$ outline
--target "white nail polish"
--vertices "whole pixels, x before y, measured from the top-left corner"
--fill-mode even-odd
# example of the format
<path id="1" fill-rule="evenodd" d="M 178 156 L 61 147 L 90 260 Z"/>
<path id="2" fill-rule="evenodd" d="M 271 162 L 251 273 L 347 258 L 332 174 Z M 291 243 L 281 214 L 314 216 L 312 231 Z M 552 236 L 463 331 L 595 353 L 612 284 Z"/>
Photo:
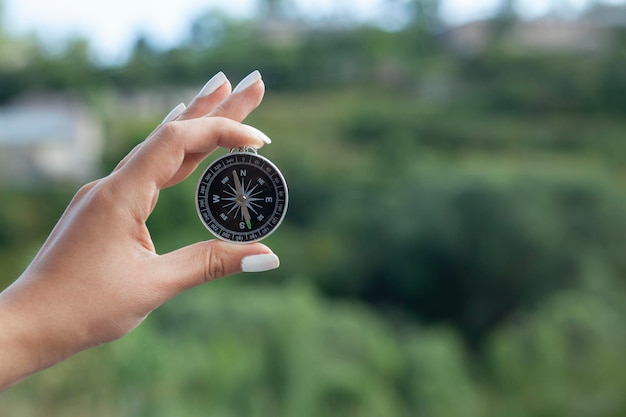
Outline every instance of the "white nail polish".
<path id="1" fill-rule="evenodd" d="M 279 258 L 274 254 L 261 254 L 257 255 L 253 255 L 243 258 L 241 262 L 241 266 L 242 272 L 261 272 L 270 270 L 278 268 L 280 264 Z"/>
<path id="2" fill-rule="evenodd" d="M 184 103 L 180 103 L 170 111 L 165 117 L 161 123 L 161 124 L 166 123 L 173 120 L 179 116 L 186 108 L 185 104 Z"/>
<path id="3" fill-rule="evenodd" d="M 264 143 L 269 144 L 272 142 L 270 138 L 264 133 L 258 129 L 254 127 L 249 125 L 243 124 L 243 126 L 247 129 L 255 136 L 262 140 Z"/>
<path id="4" fill-rule="evenodd" d="M 214 92 L 228 80 L 224 73 L 220 71 L 207 82 L 197 95 L 201 97 L 204 96 L 208 96 Z"/>
<path id="5" fill-rule="evenodd" d="M 243 79 L 235 88 L 232 93 L 234 94 L 242 91 L 248 88 L 252 85 L 258 81 L 262 79 L 260 72 L 257 70 L 255 70 Z"/>

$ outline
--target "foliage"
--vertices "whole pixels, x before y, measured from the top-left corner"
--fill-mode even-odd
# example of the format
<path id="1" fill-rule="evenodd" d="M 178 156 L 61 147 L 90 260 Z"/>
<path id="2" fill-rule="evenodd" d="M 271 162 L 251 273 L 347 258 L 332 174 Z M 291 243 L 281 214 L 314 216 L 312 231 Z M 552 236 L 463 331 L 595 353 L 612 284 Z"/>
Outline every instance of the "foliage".
<path id="1" fill-rule="evenodd" d="M 0 263 L 2 267 L 0 274 L 0 287 L 5 288 L 20 274 L 34 256 L 41 245 L 46 234 L 51 231 L 55 220 L 59 218 L 72 195 L 72 188 L 60 186 L 52 190 L 36 190 L 37 197 L 34 197 L 35 192 L 17 189 L 0 189 L 2 204 L 0 204 Z"/>
<path id="2" fill-rule="evenodd" d="M 79 415 L 86 406 L 117 415 L 195 415 L 208 412 L 212 415 L 274 415 L 331 416 L 340 411 L 342 415 L 400 415 L 402 402 L 393 387 L 402 369 L 397 344 L 391 331 L 381 320 L 359 307 L 329 305 L 305 288 L 298 286 L 285 289 L 255 288 L 245 289 L 217 284 L 208 292 L 186 295 L 162 309 L 133 335 L 111 345 L 82 355 L 25 383 L 23 387 L 4 394 L 5 410 L 11 410 L 11 403 L 20 405 L 22 396 L 39 392 L 38 398 L 23 415 L 35 415 L 43 411 L 54 414 Z M 80 372 L 81 367 L 96 360 L 110 364 L 91 373 Z M 69 397 L 74 400 L 55 403 L 55 399 Z M 78 371 L 73 381 L 65 379 Z"/>
<path id="3" fill-rule="evenodd" d="M 474 342 L 480 341 L 488 330 L 513 311 L 533 305 L 553 291 L 577 284 L 581 278 L 581 265 L 587 253 L 606 247 L 624 246 L 613 233 L 622 236 L 626 226 L 622 216 L 613 217 L 617 222 L 603 223 L 603 206 L 610 204 L 603 195 L 590 186 L 557 183 L 522 176 L 502 185 L 478 178 L 427 181 L 404 177 L 400 184 L 378 191 L 378 201 L 365 202 L 372 197 L 368 193 L 342 207 L 368 207 L 362 215 L 339 229 L 346 247 L 359 249 L 348 253 L 339 274 L 333 272 L 326 285 L 333 293 L 357 295 L 367 300 L 413 311 L 421 318 L 451 321 Z M 406 180 L 413 184 L 410 191 L 405 189 Z M 393 222 L 387 212 L 402 220 Z M 358 262 L 364 256 L 368 262 Z"/>
<path id="4" fill-rule="evenodd" d="M 502 324 L 489 339 L 487 354 L 481 359 L 468 355 L 455 331 L 445 328 L 395 327 L 360 304 L 328 302 L 305 285 L 295 283 L 286 287 L 258 286 L 241 287 L 230 280 L 178 297 L 156 312 L 131 335 L 112 344 L 83 353 L 0 394 L 4 412 L 24 417 L 46 415 L 80 416 L 88 409 L 91 415 L 166 416 L 175 415 L 256 416 L 428 416 L 541 416 L 564 412 L 574 416 L 588 416 L 591 410 L 603 416 L 621 416 L 626 406 L 623 396 L 626 337 L 621 325 L 626 316 L 618 296 L 608 303 L 597 295 L 580 292 L 564 292 L 549 299 L 534 315 L 523 314 Z"/>
<path id="5" fill-rule="evenodd" d="M 275 140 L 261 152 L 281 166 L 290 188 L 290 205 L 285 223 L 266 242 L 282 257 L 279 271 L 217 282 L 185 294 L 156 311 L 135 333 L 117 343 L 84 353 L 0 395 L 1 406 L 11 415 L 98 415 L 335 416 L 468 416 L 623 415 L 626 409 L 621 393 L 626 386 L 624 318 L 626 210 L 624 120 L 624 34 L 618 29 L 608 50 L 582 58 L 580 54 L 509 50 L 504 42 L 492 42 L 474 54 L 456 55 L 435 32 L 440 24 L 432 13 L 435 1 L 414 1 L 411 23 L 394 32 L 370 26 L 333 28 L 303 25 L 292 38 L 277 41 L 262 21 L 239 21 L 211 12 L 198 17 L 188 40 L 165 52 L 141 37 L 128 61 L 114 68 L 92 63 L 85 43 L 77 39 L 58 55 L 51 55 L 33 40 L 25 41 L 25 65 L 0 61 L 0 101 L 34 90 L 77 91 L 102 118 L 109 142 L 102 161 L 105 173 L 152 130 L 160 115 L 131 115 L 115 101 L 146 89 L 167 96 L 169 89 L 203 84 L 208 75 L 222 69 L 235 81 L 255 66 L 263 73 L 269 90 L 262 106 L 248 120 Z M 7 286 L 29 262 L 78 185 L 50 184 L 44 189 L 0 189 L 0 285 Z M 192 204 L 197 175 L 163 192 L 148 225 L 160 253 L 206 238 Z"/>
<path id="6" fill-rule="evenodd" d="M 525 317 L 512 322 L 495 336 L 490 349 L 490 365 L 495 379 L 502 382 L 493 388 L 497 415 L 551 415 L 563 413 L 572 416 L 585 416 L 591 413 L 606 416 L 622 415 L 626 403 L 621 393 L 626 383 L 623 357 L 626 340 L 624 329 L 621 324 L 624 312 L 621 299 L 623 293 L 617 297 L 566 291 L 548 301 L 533 317 Z"/>

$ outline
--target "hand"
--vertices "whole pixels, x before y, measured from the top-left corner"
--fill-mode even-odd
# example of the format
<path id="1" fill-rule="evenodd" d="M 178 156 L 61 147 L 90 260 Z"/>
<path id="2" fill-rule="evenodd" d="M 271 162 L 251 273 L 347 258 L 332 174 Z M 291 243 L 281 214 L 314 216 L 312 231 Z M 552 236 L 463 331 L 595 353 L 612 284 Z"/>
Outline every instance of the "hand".
<path id="1" fill-rule="evenodd" d="M 157 254 L 145 222 L 156 205 L 160 191 L 187 178 L 202 160 L 218 147 L 260 147 L 269 140 L 263 133 L 240 122 L 261 103 L 265 88 L 258 72 L 253 72 L 231 94 L 231 85 L 221 73 L 214 77 L 188 106 L 180 105 L 139 145 L 126 156 L 109 176 L 86 185 L 79 190 L 36 257 L 21 277 L 0 295 L 0 389 L 9 386 L 31 373 L 52 365 L 82 350 L 120 338 L 136 327 L 158 306 L 188 288 L 237 272 L 266 270 L 278 267 L 278 258 L 263 244 L 235 245 L 216 240 L 198 243 L 163 255 Z"/>

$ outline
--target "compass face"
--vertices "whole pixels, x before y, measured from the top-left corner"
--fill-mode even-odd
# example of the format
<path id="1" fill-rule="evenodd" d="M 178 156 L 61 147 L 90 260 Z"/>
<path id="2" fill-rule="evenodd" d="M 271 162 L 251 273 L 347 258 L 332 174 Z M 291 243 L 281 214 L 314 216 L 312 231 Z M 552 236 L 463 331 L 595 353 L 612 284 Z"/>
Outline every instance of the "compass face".
<path id="1" fill-rule="evenodd" d="M 254 153 L 243 151 L 228 154 L 214 161 L 205 171 L 199 181 L 196 194 L 196 204 L 199 217 L 208 230 L 220 239 L 237 243 L 248 243 L 258 241 L 268 236 L 279 226 L 285 216 L 288 200 L 288 192 L 286 183 L 282 175 L 275 165 L 267 159 Z"/>

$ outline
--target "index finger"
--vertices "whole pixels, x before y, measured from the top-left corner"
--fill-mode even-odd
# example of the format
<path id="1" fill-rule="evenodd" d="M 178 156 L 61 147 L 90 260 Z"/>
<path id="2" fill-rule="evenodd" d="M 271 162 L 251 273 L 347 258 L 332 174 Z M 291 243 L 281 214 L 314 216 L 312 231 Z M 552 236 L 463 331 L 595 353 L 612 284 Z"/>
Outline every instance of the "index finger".
<path id="1" fill-rule="evenodd" d="M 248 126 L 224 117 L 210 117 L 171 122 L 160 126 L 154 133 L 128 161 L 123 167 L 114 173 L 118 177 L 120 191 L 134 193 L 145 191 L 150 199 L 160 190 L 186 178 L 201 161 L 205 157 L 219 146 L 227 148 L 247 147 L 260 148 L 265 143 L 260 135 Z M 189 156 L 200 155 L 200 158 L 190 158 L 195 160 L 194 166 L 186 166 L 182 176 L 180 173 L 183 163 Z"/>

